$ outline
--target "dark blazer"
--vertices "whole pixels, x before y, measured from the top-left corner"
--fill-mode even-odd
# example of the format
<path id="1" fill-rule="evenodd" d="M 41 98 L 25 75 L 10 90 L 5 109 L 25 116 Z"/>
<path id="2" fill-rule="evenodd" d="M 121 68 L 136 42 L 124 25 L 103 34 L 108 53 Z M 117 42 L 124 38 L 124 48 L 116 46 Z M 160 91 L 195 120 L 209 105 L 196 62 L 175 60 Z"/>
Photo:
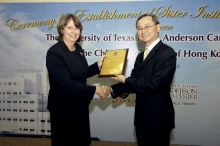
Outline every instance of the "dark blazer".
<path id="1" fill-rule="evenodd" d="M 174 128 L 174 110 L 172 102 L 170 95 L 170 86 L 173 79 L 176 67 L 176 52 L 169 46 L 165 44 L 160 41 L 156 45 L 150 52 L 145 60 L 143 62 L 143 52 L 139 53 L 137 57 L 130 77 L 126 78 L 125 84 L 121 83 L 116 84 L 112 86 L 113 92 L 115 92 L 111 95 L 115 98 L 125 92 L 130 93 L 136 93 L 136 99 L 135 114 L 134 123 L 135 127 L 144 132 L 156 132 L 154 133 L 168 132 Z"/>
<path id="2" fill-rule="evenodd" d="M 49 49 L 47 53 L 46 60 L 46 65 L 48 70 L 49 76 L 50 89 L 48 97 L 48 104 L 47 108 L 51 111 L 61 112 L 62 111 L 72 111 L 74 110 L 88 107 L 88 106 L 93 98 L 96 88 L 95 86 L 87 85 L 86 79 L 100 72 L 97 63 L 95 63 L 89 66 L 84 55 L 84 52 L 79 44 L 75 43 L 76 52 L 71 52 L 67 47 L 64 42 L 59 41 Z"/>

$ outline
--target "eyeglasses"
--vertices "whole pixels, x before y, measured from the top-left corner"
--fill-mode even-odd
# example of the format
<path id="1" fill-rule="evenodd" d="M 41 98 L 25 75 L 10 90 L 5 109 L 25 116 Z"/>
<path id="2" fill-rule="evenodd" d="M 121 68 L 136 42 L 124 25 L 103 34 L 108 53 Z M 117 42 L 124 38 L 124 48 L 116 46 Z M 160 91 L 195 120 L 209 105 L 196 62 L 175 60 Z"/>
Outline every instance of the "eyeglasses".
<path id="1" fill-rule="evenodd" d="M 158 24 L 154 24 L 150 26 L 146 26 L 142 28 L 137 28 L 138 33 L 139 32 L 142 32 L 143 30 L 146 31 L 150 30 L 152 26 L 156 25 Z"/>

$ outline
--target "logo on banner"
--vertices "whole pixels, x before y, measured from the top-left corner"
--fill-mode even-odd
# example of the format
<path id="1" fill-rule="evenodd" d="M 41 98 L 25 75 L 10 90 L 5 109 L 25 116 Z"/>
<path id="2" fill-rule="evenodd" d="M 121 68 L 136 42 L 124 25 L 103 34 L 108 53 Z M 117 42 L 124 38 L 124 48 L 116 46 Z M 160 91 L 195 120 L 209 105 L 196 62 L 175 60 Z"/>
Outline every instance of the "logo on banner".
<path id="1" fill-rule="evenodd" d="M 170 94 L 173 102 L 173 105 L 179 106 L 177 105 L 184 106 L 196 106 L 198 103 L 198 95 L 197 97 L 198 91 L 198 85 L 192 84 L 172 84 L 171 86 L 171 90 Z"/>
<path id="2" fill-rule="evenodd" d="M 135 104 L 135 100 L 131 98 L 129 93 L 125 93 L 123 94 L 118 97 L 114 99 L 109 99 L 108 102 L 109 104 L 118 103 L 127 103 L 135 105 L 133 104 Z"/>

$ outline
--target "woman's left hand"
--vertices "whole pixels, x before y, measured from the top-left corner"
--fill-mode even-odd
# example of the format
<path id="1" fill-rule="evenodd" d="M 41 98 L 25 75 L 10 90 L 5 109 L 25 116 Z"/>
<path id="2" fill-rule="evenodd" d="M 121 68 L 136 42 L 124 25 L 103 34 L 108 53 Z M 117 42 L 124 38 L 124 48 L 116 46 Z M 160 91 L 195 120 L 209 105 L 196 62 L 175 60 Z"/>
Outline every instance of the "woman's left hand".
<path id="1" fill-rule="evenodd" d="M 104 58 L 108 56 L 104 55 L 98 60 L 98 67 L 101 68 L 103 63 Z"/>

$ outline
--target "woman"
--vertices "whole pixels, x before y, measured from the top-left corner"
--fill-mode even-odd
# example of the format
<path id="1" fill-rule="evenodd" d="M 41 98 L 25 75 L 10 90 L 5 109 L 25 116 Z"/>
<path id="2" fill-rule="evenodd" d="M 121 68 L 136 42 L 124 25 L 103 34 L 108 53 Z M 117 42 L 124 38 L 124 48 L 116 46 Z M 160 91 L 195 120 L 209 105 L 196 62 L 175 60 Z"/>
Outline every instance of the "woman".
<path id="1" fill-rule="evenodd" d="M 93 86 L 87 85 L 86 80 L 87 78 L 99 73 L 99 69 L 102 65 L 102 61 L 105 56 L 102 56 L 99 61 L 89 66 L 84 55 L 84 53 L 81 47 L 78 43 L 81 39 L 81 34 L 83 29 L 82 25 L 80 21 L 75 15 L 71 14 L 65 14 L 60 20 L 57 26 L 57 30 L 59 34 L 59 41 L 55 44 L 48 50 L 46 58 L 46 65 L 48 70 L 49 76 L 50 89 L 48 97 L 48 110 L 50 111 L 52 144 L 54 146 L 66 146 L 70 145 L 89 146 L 91 142 L 90 134 L 89 115 L 89 109 L 88 107 L 95 93 L 97 93 L 100 97 L 104 97 L 108 95 L 105 86 Z"/>

